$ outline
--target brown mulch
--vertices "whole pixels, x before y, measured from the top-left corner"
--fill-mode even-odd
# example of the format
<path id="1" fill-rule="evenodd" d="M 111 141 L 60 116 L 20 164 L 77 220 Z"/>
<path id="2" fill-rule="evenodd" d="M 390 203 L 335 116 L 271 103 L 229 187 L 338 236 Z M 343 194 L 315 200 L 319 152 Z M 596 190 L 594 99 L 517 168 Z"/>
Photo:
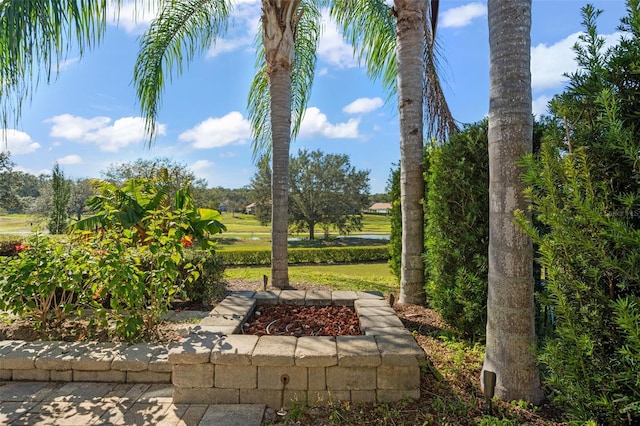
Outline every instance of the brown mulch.
<path id="1" fill-rule="evenodd" d="M 260 336 L 267 335 L 283 335 L 299 337 L 306 336 L 335 336 L 358 335 L 362 334 L 360 329 L 358 317 L 354 309 L 346 306 L 307 306 L 285 305 L 265 305 L 258 308 L 250 317 L 243 328 L 244 334 L 251 334 Z"/>

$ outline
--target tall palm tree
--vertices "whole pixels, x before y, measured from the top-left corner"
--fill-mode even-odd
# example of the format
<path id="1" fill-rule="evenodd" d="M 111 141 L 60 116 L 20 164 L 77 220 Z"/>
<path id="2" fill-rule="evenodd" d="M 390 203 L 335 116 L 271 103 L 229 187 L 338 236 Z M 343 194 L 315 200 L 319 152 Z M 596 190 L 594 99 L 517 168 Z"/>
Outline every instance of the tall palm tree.
<path id="1" fill-rule="evenodd" d="M 319 35 L 319 13 L 313 2 L 297 0 L 262 0 L 262 41 L 258 56 L 257 71 L 249 98 L 249 111 L 254 137 L 254 153 L 260 153 L 271 147 L 272 153 L 272 283 L 280 288 L 289 286 L 287 254 L 288 216 L 288 166 L 291 135 L 297 133 L 308 100 L 315 67 L 315 52 Z M 179 72 L 183 60 L 190 61 L 196 52 L 207 48 L 225 28 L 230 8 L 230 2 L 221 0 L 181 0 L 167 3 L 142 39 L 142 45 L 134 73 L 134 80 L 146 120 L 148 134 L 153 137 L 160 98 L 166 72 L 176 67 Z M 292 107 L 294 114 L 293 133 L 291 123 Z"/>
<path id="2" fill-rule="evenodd" d="M 531 241 L 514 222 L 514 210 L 527 211 L 527 203 L 523 193 L 524 185 L 521 180 L 521 170 L 516 163 L 526 153 L 531 152 L 533 131 L 530 59 L 531 0 L 488 0 L 488 11 L 490 51 L 490 101 L 488 134 L 490 182 L 489 192 L 490 206 L 490 226 L 486 348 L 483 370 L 494 372 L 496 377 L 495 395 L 504 400 L 523 400 L 539 404 L 543 398 L 534 350 L 536 345 L 534 308 L 533 251 Z"/>
<path id="3" fill-rule="evenodd" d="M 420 304 L 425 303 L 423 254 L 424 248 L 424 214 L 422 200 L 424 196 L 423 162 L 423 151 L 425 116 L 429 135 L 443 141 L 450 132 L 456 131 L 456 127 L 443 94 L 438 76 L 434 40 L 439 4 L 436 0 L 395 0 L 391 13 L 383 0 L 336 0 L 332 6 L 331 13 L 341 26 L 346 37 L 355 48 L 358 58 L 366 64 L 370 77 L 382 79 L 383 84 L 390 94 L 397 92 L 400 123 L 402 239 L 401 291 L 399 303 Z"/>
<path id="4" fill-rule="evenodd" d="M 272 199 L 272 263 L 272 284 L 283 289 L 289 286 L 287 251 L 288 239 L 288 200 L 289 154 L 291 138 L 298 133 L 303 114 L 309 98 L 315 70 L 317 45 L 319 37 L 320 14 L 315 1 L 289 0 L 262 0 L 262 51 L 258 57 L 258 72 L 255 77 L 249 99 L 249 111 L 254 137 L 254 158 L 263 157 L 270 149 L 272 164 L 271 195 Z"/>

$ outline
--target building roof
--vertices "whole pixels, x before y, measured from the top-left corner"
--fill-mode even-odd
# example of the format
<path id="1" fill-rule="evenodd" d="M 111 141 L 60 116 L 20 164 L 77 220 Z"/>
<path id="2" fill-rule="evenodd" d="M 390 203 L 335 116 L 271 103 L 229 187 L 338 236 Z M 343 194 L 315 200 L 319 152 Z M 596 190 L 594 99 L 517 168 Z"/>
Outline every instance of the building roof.
<path id="1" fill-rule="evenodd" d="M 384 209 L 388 210 L 392 208 L 392 203 L 375 203 L 369 207 L 369 210 L 384 210 Z"/>

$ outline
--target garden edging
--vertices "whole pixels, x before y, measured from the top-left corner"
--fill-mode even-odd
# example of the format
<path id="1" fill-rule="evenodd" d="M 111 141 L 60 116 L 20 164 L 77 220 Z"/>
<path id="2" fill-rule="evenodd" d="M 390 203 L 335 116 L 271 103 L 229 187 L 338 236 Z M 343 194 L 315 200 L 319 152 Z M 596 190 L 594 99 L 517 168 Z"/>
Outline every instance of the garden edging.
<path id="1" fill-rule="evenodd" d="M 89 342 L 42 342 L 0 341 L 0 380 L 61 381 L 87 381 L 133 383 L 172 383 L 174 387 L 173 403 L 262 403 L 274 408 L 297 402 L 315 405 L 338 401 L 365 402 L 395 401 L 407 397 L 420 398 L 420 366 L 426 355 L 381 295 L 367 292 L 277 290 L 261 292 L 234 292 L 226 298 L 181 341 L 167 345 L 101 343 Z M 364 335 L 329 337 L 258 336 L 238 334 L 242 325 L 257 305 L 278 303 L 305 305 L 346 305 L 355 307 Z"/>

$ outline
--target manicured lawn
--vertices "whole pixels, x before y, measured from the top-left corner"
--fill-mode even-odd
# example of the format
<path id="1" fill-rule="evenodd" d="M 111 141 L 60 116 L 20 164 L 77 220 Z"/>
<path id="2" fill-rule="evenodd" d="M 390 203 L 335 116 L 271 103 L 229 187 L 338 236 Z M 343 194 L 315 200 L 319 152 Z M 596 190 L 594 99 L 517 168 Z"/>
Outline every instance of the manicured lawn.
<path id="1" fill-rule="evenodd" d="M 35 226 L 41 229 L 45 229 L 47 219 L 39 216 L 24 214 L 13 214 L 9 215 L 0 215 L 0 234 L 25 234 L 31 232 Z"/>
<path id="2" fill-rule="evenodd" d="M 366 264 L 331 265 L 293 265 L 289 266 L 290 285 L 295 286 L 301 283 L 311 283 L 330 285 L 335 290 L 377 290 L 386 295 L 391 292 L 399 292 L 399 285 L 391 273 L 387 263 L 368 263 Z M 262 282 L 263 275 L 271 276 L 270 267 L 230 267 L 225 272 L 225 279 L 243 279 L 249 281 L 257 281 Z"/>
<path id="3" fill-rule="evenodd" d="M 217 250 L 234 249 L 252 250 L 270 248 L 271 240 L 270 226 L 261 226 L 253 215 L 237 214 L 233 216 L 227 213 L 223 215 L 222 222 L 227 226 L 227 231 L 216 237 L 219 242 Z M 325 239 L 323 233 L 316 229 L 317 238 L 311 241 L 306 238 L 307 234 L 303 233 L 289 235 L 300 240 L 291 240 L 288 247 L 321 247 L 343 245 L 382 245 L 387 244 L 388 240 L 378 240 L 370 239 L 357 241 L 349 238 L 336 240 L 337 233 L 331 233 L 329 240 Z M 390 232 L 390 221 L 388 216 L 374 215 L 364 215 L 362 230 L 350 234 L 351 237 L 368 236 L 388 236 Z"/>
<path id="4" fill-rule="evenodd" d="M 271 230 L 270 225 L 262 226 L 253 215 L 224 213 L 222 220 L 228 230 L 219 236 L 221 245 L 241 245 L 245 248 L 269 247 L 270 243 Z M 0 234 L 28 234 L 36 226 L 46 231 L 45 225 L 48 219 L 42 216 L 23 214 L 13 214 L 9 215 L 0 215 Z M 390 235 L 390 224 L 388 216 L 370 215 L 368 214 L 364 216 L 362 230 L 351 234 L 352 236 L 365 235 Z M 293 234 L 292 237 L 306 238 L 307 234 Z M 316 232 L 319 237 L 317 241 L 321 240 L 323 236 L 318 228 Z M 335 237 L 337 233 L 333 233 L 329 236 Z"/>

